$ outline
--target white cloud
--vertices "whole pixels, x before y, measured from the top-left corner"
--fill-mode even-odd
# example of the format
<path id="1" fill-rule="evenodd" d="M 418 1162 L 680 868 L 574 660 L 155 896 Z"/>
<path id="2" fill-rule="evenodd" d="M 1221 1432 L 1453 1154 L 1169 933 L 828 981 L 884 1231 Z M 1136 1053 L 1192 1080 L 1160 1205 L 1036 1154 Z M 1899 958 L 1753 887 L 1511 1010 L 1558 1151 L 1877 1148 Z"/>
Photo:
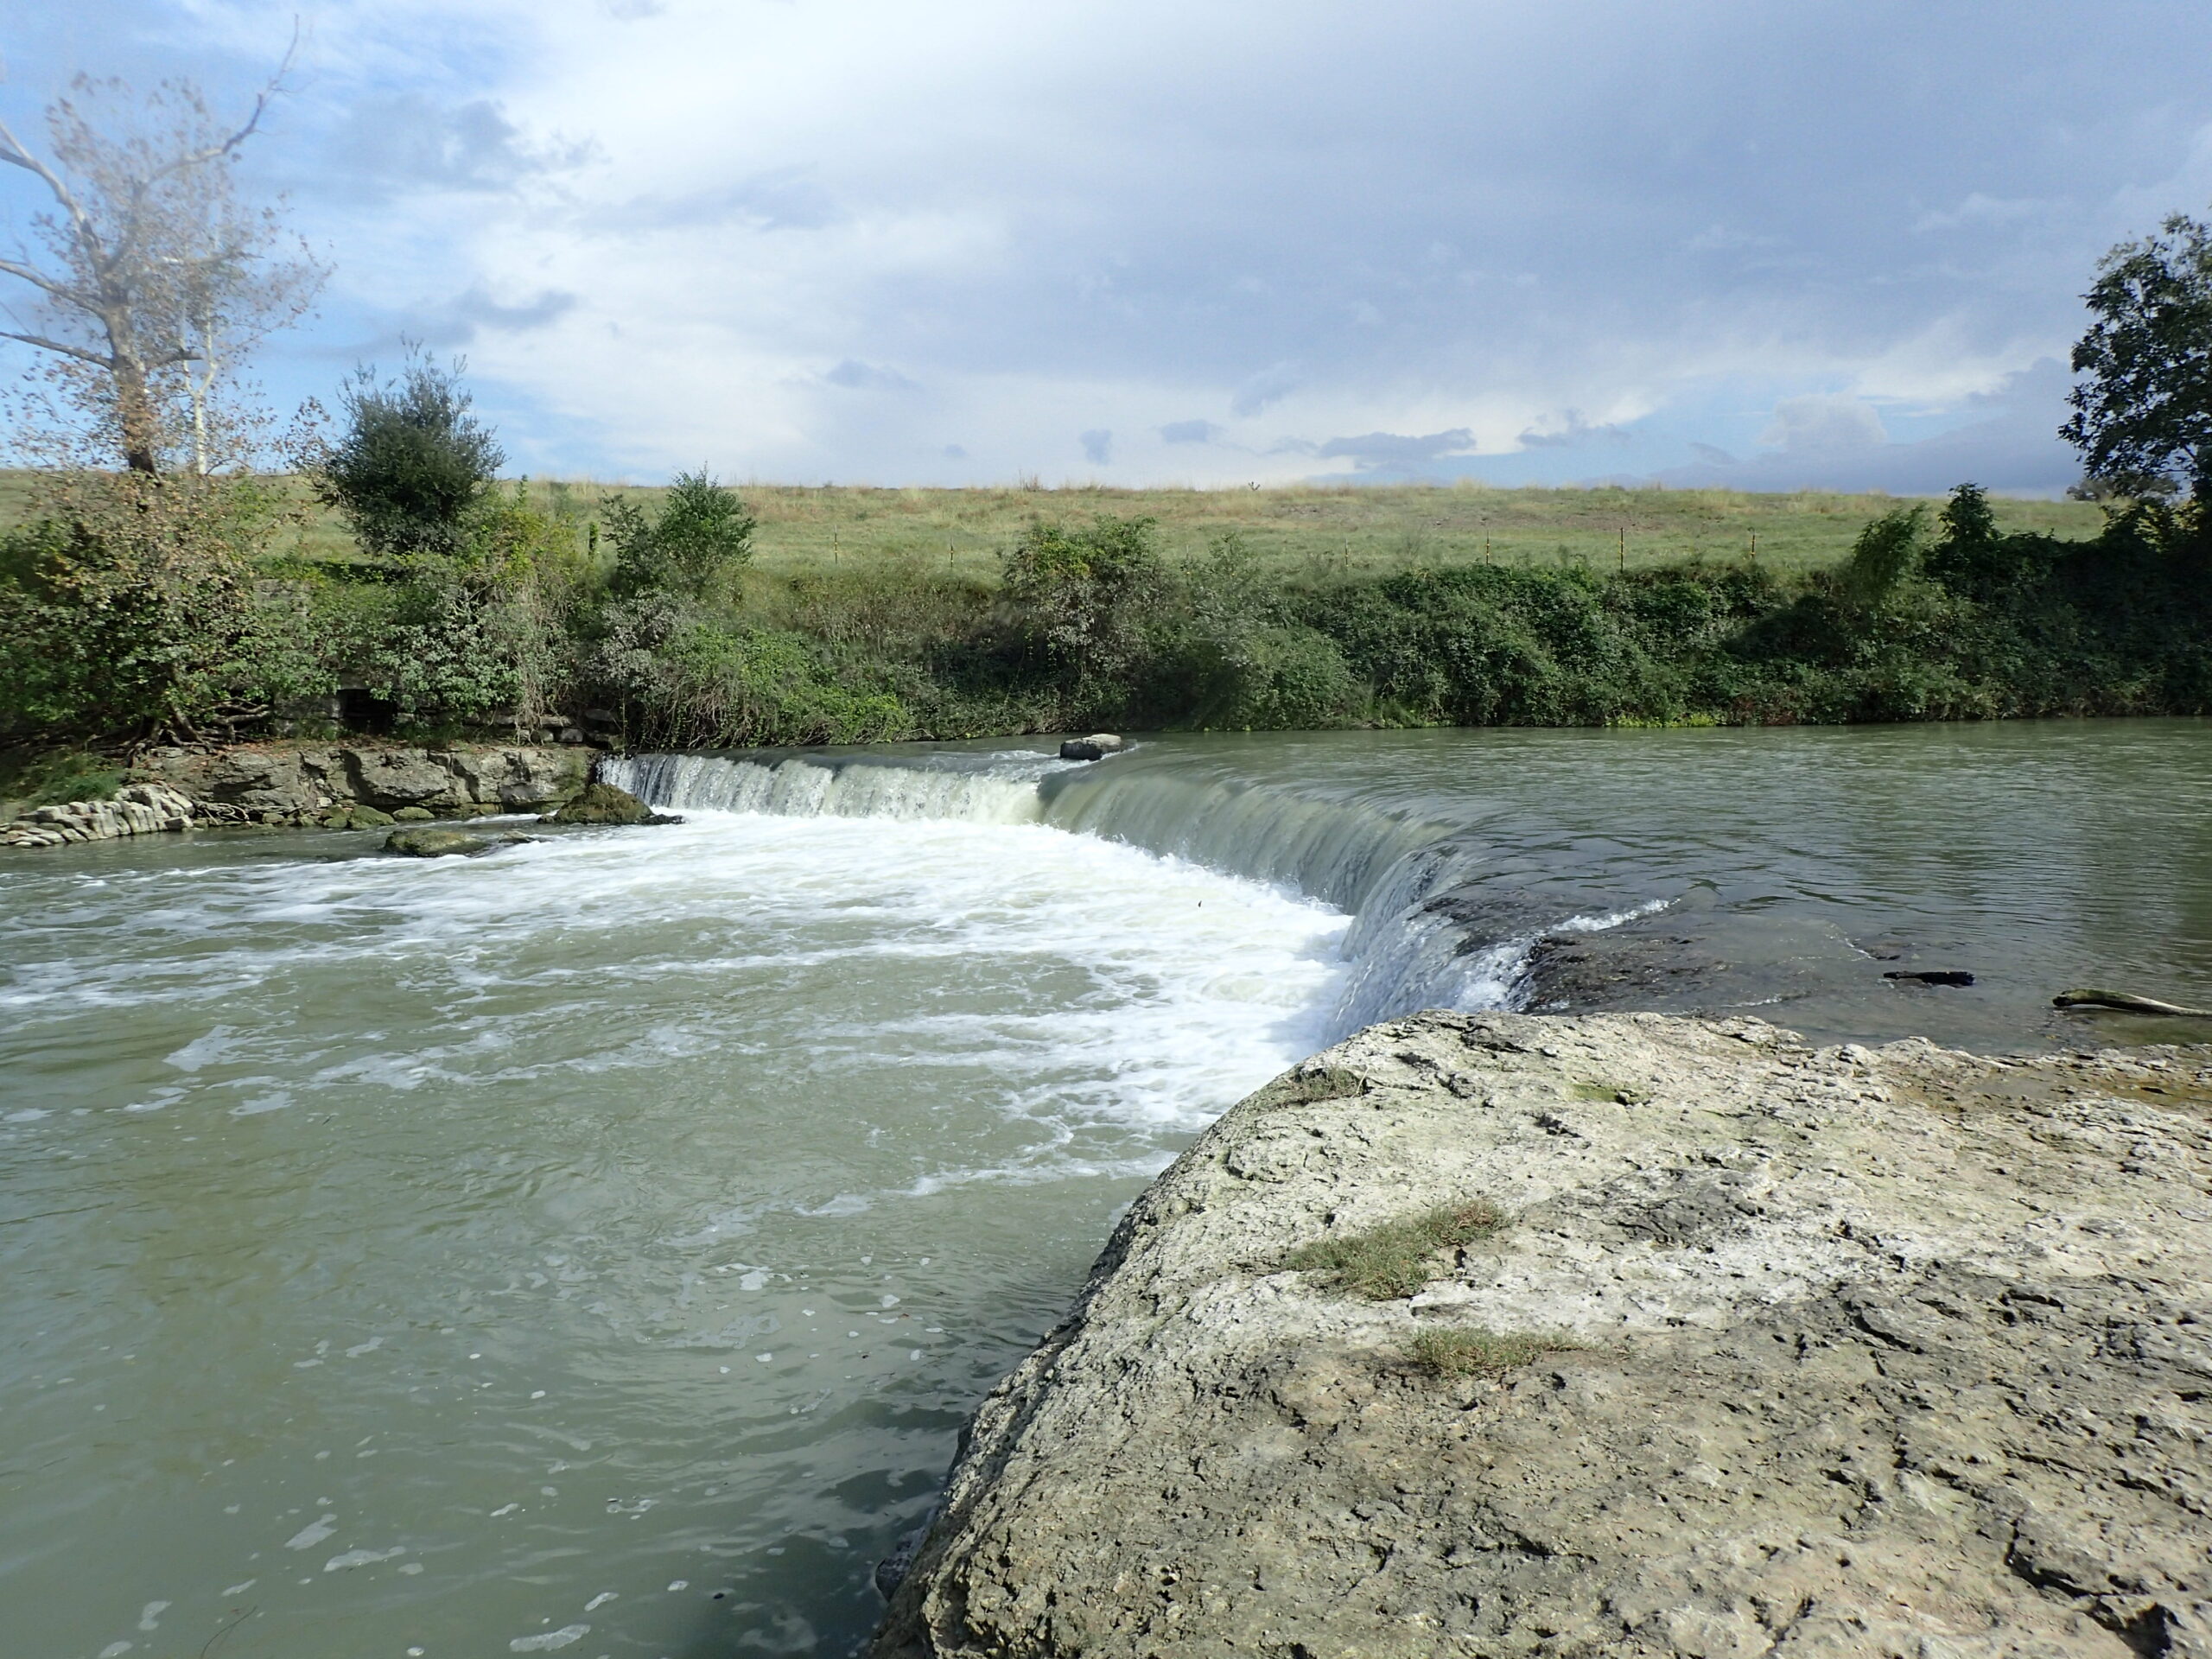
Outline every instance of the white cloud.
<path id="1" fill-rule="evenodd" d="M 987 0 L 918 8 L 889 0 L 331 0 L 315 14 L 299 89 L 251 165 L 291 184 L 305 226 L 338 266 L 323 321 L 273 378 L 302 391 L 326 390 L 333 356 L 406 332 L 463 340 L 512 450 L 547 467 L 647 474 L 709 457 L 728 475 L 958 482 L 1090 465 L 1116 480 L 1293 479 L 1328 462 L 1421 471 L 1515 451 L 1541 476 L 1586 472 L 1592 437 L 1637 467 L 1662 429 L 1672 448 L 1888 451 L 1883 431 L 1984 419 L 1976 400 L 2070 343 L 2090 266 L 2109 241 L 2212 198 L 2212 91 L 2192 67 L 2212 46 L 2212 13 L 2114 14 L 2085 36 L 2061 0 L 2021 0 L 2005 30 L 1936 7 L 1908 18 L 1726 0 L 1678 10 L 1592 0 L 1535 10 L 1495 0 L 1408 0 L 1345 21 L 1319 0 L 1048 9 Z M 276 0 L 17 0 L 16 86 L 51 84 L 67 58 L 181 68 L 239 86 L 281 50 L 291 13 Z M 2045 70 L 2051 38 L 2069 42 L 2064 107 L 2008 90 Z M 1923 66 L 1967 60 L 1979 72 L 1923 97 Z"/>

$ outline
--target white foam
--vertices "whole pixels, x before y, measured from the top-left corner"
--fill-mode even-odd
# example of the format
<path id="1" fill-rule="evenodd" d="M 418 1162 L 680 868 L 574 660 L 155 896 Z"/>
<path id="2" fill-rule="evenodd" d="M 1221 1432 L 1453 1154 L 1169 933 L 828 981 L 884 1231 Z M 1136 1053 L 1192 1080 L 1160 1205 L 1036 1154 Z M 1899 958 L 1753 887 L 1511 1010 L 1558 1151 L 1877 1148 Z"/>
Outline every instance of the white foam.
<path id="1" fill-rule="evenodd" d="M 554 1631 L 511 1640 L 508 1645 L 511 1652 L 523 1653 L 556 1650 L 571 1645 L 590 1632 L 591 1625 L 575 1623 Z"/>

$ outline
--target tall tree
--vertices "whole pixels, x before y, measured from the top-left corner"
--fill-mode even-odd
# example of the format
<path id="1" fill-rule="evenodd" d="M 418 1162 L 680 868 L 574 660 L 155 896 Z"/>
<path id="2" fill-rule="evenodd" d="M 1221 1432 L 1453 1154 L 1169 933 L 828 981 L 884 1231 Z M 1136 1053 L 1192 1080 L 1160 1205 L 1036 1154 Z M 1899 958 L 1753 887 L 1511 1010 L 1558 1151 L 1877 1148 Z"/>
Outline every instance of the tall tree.
<path id="1" fill-rule="evenodd" d="M 2072 352 L 2072 368 L 2087 378 L 2070 394 L 2075 414 L 2060 434 L 2082 449 L 2090 482 L 2126 495 L 2159 495 L 2184 486 L 2199 503 L 2212 503 L 2212 225 L 2175 214 L 2152 237 L 2117 245 L 2106 256 L 2086 299 L 2095 321 Z"/>
<path id="2" fill-rule="evenodd" d="M 0 120 L 0 162 L 28 172 L 42 184 L 54 206 L 31 219 L 31 234 L 0 269 L 33 290 L 28 315 L 0 334 L 50 353 L 64 397 L 103 452 L 142 475 L 181 465 L 207 473 L 220 452 L 223 378 L 260 338 L 304 312 L 324 275 L 303 248 L 286 252 L 277 211 L 240 200 L 234 169 L 242 147 L 255 136 L 291 61 L 290 52 L 241 124 L 219 124 L 200 90 L 188 80 L 167 80 L 140 99 L 123 81 L 80 76 L 46 110 L 47 145 L 41 156 Z"/>

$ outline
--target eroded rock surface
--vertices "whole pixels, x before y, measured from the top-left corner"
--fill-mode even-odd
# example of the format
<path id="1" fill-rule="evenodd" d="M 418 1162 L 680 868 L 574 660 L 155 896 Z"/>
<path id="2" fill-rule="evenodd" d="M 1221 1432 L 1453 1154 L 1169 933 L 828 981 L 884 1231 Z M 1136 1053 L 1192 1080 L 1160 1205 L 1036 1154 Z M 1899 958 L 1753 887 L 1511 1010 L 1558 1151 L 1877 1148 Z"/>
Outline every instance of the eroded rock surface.
<path id="1" fill-rule="evenodd" d="M 982 1656 L 1878 1655 L 2212 1655 L 2212 1077 L 2200 1050 L 1994 1061 L 1912 1044 L 1814 1052 L 1753 1020 L 1430 1014 L 1370 1028 L 1238 1105 L 1132 1207 L 1071 1318 L 982 1406 L 874 1649 L 880 1659 Z M 1475 1197 L 1502 1205 L 1513 1222 L 1410 1299 L 1378 1305 L 1325 1291 L 1279 1263 L 1306 1241 Z M 1440 1379 L 1407 1358 L 1417 1332 L 1451 1327 L 1560 1334 L 1580 1344 L 1497 1377 Z"/>

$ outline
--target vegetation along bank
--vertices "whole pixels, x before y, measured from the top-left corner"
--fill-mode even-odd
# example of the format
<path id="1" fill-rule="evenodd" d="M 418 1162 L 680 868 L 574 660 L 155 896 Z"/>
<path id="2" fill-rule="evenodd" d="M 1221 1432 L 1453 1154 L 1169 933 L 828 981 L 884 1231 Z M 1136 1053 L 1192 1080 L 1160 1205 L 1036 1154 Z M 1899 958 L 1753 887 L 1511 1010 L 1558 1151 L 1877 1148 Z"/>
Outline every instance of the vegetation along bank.
<path id="1" fill-rule="evenodd" d="M 869 495 L 892 498 L 873 537 L 771 539 L 740 495 L 696 474 L 664 491 L 598 494 L 480 481 L 442 539 L 400 538 L 369 521 L 340 542 L 302 513 L 290 480 L 233 481 L 159 543 L 47 512 L 0 535 L 0 738 L 24 767 L 70 770 L 58 753 L 353 732 L 421 741 L 552 735 L 569 727 L 632 747 L 695 747 L 965 737 L 1089 728 L 1281 728 L 1428 724 L 1757 723 L 2202 711 L 2212 700 L 2206 608 L 2212 537 L 2198 506 L 2142 500 L 2113 509 L 1992 501 L 1969 486 L 1940 505 L 1829 499 L 1800 512 L 1815 524 L 1788 561 L 1686 498 L 1660 529 L 1604 543 L 1588 521 L 1627 517 L 1663 493 L 1396 491 L 1396 500 L 1242 500 L 1206 524 L 1090 493 L 971 493 L 1001 542 L 987 563 L 973 546 L 930 556 L 928 518 L 961 512 L 964 493 L 835 493 L 862 529 Z M 1567 499 L 1561 527 L 1446 536 L 1420 520 L 1483 497 Z M 1287 507 L 1370 514 L 1363 537 L 1281 529 Z M 67 799 L 70 786 L 40 775 L 0 795 Z"/>

